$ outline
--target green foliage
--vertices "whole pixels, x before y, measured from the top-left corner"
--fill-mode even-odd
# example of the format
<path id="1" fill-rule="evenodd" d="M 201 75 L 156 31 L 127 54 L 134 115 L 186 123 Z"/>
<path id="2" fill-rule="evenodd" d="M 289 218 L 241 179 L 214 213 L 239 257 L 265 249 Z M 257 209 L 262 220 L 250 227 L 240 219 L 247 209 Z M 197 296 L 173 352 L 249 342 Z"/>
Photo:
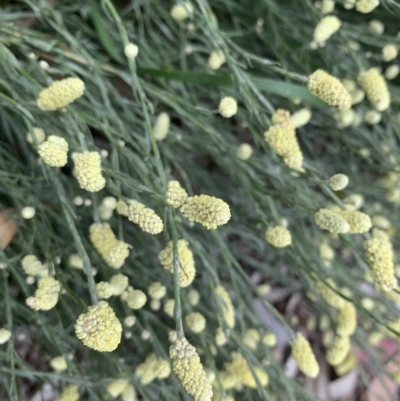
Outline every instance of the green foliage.
<path id="1" fill-rule="evenodd" d="M 0 11 L 0 209 L 14 220 L 19 230 L 9 247 L 0 253 L 0 261 L 6 268 L 0 272 L 0 326 L 12 330 L 12 340 L 0 347 L 0 400 L 26 400 L 46 382 L 58 389 L 69 383 L 77 384 L 84 400 L 108 400 L 105 388 L 113 378 L 127 378 L 144 400 L 191 400 L 175 376 L 144 387 L 133 371 L 151 351 L 168 360 L 169 330 L 184 331 L 190 343 L 202 350 L 202 365 L 216 372 L 222 369 L 231 352 L 240 349 L 251 366 L 266 369 L 270 378 L 269 387 L 235 392 L 235 400 L 289 400 L 314 400 L 318 397 L 306 391 L 299 379 L 285 376 L 283 362 L 275 358 L 271 349 L 261 345 L 252 353 L 240 341 L 248 327 L 268 331 L 262 321 L 265 314 L 272 315 L 289 337 L 304 328 L 308 318 L 328 313 L 334 330 L 334 313 L 315 290 L 315 281 L 331 277 L 339 288 L 338 293 L 355 304 L 360 325 L 352 339 L 375 363 L 375 371 L 386 371 L 380 354 L 368 345 L 367 335 L 374 331 L 383 332 L 388 322 L 400 316 L 393 302 L 380 292 L 367 292 L 375 301 L 375 310 L 367 310 L 360 301 L 367 296 L 363 242 L 371 234 L 331 236 L 314 225 L 313 213 L 331 204 L 342 206 L 346 195 L 361 194 L 365 199 L 363 212 L 382 215 L 390 219 L 393 247 L 398 252 L 399 205 L 388 202 L 380 178 L 398 170 L 400 129 L 397 115 L 400 96 L 398 78 L 390 83 L 392 105 L 378 125 L 361 124 L 338 130 L 334 117 L 337 113 L 307 91 L 307 76 L 320 67 L 340 79 L 356 79 L 359 72 L 372 66 L 386 67 L 380 49 L 389 42 L 398 45 L 398 4 L 387 0 L 371 14 L 364 15 L 337 4 L 334 12 L 342 21 L 342 28 L 322 47 L 311 51 L 312 33 L 322 14 L 312 1 L 237 0 L 191 0 L 195 10 L 192 17 L 179 23 L 169 16 L 173 1 L 143 0 L 86 2 L 63 0 L 51 2 L 28 0 L 3 2 Z M 133 312 L 117 296 L 109 300 L 119 319 L 134 313 L 137 321 L 114 353 L 99 353 L 84 347 L 74 334 L 74 321 L 96 299 L 95 282 L 108 281 L 115 271 L 107 266 L 88 239 L 89 224 L 100 221 L 98 207 L 105 196 L 138 200 L 162 217 L 165 231 L 157 237 L 146 233 L 115 212 L 109 222 L 118 237 L 132 246 L 129 257 L 121 270 L 134 288 L 145 291 L 156 280 L 167 286 L 167 297 L 176 299 L 176 322 L 161 311 L 153 312 L 148 306 Z M 296 131 L 305 158 L 303 173 L 290 170 L 266 143 L 263 136 L 276 109 L 283 108 L 293 111 L 309 106 L 314 114 L 310 123 Z M 223 199 L 230 207 L 232 217 L 229 223 L 213 231 L 188 223 L 179 212 L 163 203 L 167 181 L 177 179 L 190 195 L 207 194 Z M 23 256 L 33 254 L 46 264 L 65 290 L 55 308 L 48 312 L 32 311 L 24 301 L 33 294 L 35 285 L 28 285 L 20 264 Z M 186 239 L 195 256 L 197 275 L 191 287 L 179 290 L 176 279 L 159 264 L 158 255 L 169 240 Z M 80 77 L 86 85 L 85 95 L 62 111 L 43 112 L 36 105 L 37 94 L 55 80 L 73 76 Z M 71 153 L 87 150 L 107 151 L 102 163 L 107 185 L 103 191 L 93 194 L 81 190 L 74 176 Z M 69 163 L 60 170 L 39 163 L 36 146 L 26 142 L 26 133 L 38 126 L 48 135 L 60 135 L 69 142 Z M 215 349 L 214 338 L 218 325 L 214 287 L 220 284 L 229 289 L 236 311 L 237 324 L 226 346 Z M 293 240 L 288 248 L 275 249 L 265 241 L 265 230 L 286 220 Z M 207 330 L 195 336 L 182 326 L 181 317 L 191 312 L 201 312 L 207 320 Z M 156 142 L 151 129 L 159 112 L 167 112 L 171 118 L 170 132 L 164 141 Z M 238 114 L 231 119 L 223 119 L 216 111 L 223 96 L 232 96 L 239 102 Z M 53 373 L 48 362 L 52 356 L 73 354 L 65 373 Z M 329 188 L 329 177 L 339 172 L 350 176 L 348 188 L 336 193 Z M 209 53 L 220 48 L 228 60 L 216 73 L 207 68 Z M 318 249 L 323 240 L 329 242 L 337 254 L 330 267 L 322 262 Z M 254 152 L 250 160 L 240 160 L 235 152 L 243 142 L 252 144 Z M 368 31 L 368 21 L 373 18 L 385 22 L 385 34 L 379 36 Z M 267 284 L 285 295 L 277 301 L 261 293 L 258 284 Z M 84 261 L 84 271 L 70 268 L 67 258 L 77 252 Z M 126 59 L 123 49 L 130 42 L 139 45 L 137 59 Z M 187 293 L 192 287 L 200 292 L 199 306 L 190 306 Z M 34 206 L 37 215 L 29 221 L 19 215 L 24 206 Z M 314 350 L 322 347 L 320 331 L 309 332 Z M 362 117 L 371 107 L 366 99 L 354 108 Z M 87 201 L 80 207 L 73 202 L 78 195 Z M 297 306 L 286 309 L 287 302 L 298 299 Z M 150 340 L 142 339 L 143 330 L 150 332 Z M 48 62 L 49 68 L 40 67 L 39 59 Z"/>

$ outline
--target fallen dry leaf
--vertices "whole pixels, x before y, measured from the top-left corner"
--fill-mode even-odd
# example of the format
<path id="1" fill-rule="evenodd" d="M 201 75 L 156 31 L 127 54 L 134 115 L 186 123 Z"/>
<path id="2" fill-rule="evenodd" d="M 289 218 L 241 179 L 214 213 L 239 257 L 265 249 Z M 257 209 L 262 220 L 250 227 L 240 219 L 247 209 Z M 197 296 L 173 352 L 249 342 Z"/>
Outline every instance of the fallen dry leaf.
<path id="1" fill-rule="evenodd" d="M 0 248 L 5 249 L 11 241 L 15 235 L 17 231 L 17 227 L 7 214 L 0 212 Z"/>

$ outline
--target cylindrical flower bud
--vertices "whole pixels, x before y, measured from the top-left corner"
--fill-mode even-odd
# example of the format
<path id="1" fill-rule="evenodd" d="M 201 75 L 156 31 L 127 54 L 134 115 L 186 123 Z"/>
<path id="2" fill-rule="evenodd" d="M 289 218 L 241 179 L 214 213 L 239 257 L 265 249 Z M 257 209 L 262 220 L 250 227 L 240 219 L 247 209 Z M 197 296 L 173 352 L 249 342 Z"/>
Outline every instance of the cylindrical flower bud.
<path id="1" fill-rule="evenodd" d="M 295 360 L 301 372 L 307 376 L 313 378 L 317 377 L 319 373 L 319 366 L 311 347 L 307 340 L 302 334 L 298 332 L 292 342 L 291 341 L 292 355 L 293 359 Z"/>
<path id="2" fill-rule="evenodd" d="M 194 259 L 193 254 L 188 246 L 188 242 L 185 240 L 178 240 L 177 247 L 177 257 L 179 276 L 179 283 L 180 287 L 186 287 L 190 285 L 193 281 L 196 273 Z M 167 245 L 159 254 L 159 259 L 164 268 L 172 273 L 174 272 L 173 257 L 173 244 L 171 240 Z"/>
<path id="3" fill-rule="evenodd" d="M 164 227 L 161 218 L 151 209 L 146 207 L 142 204 L 136 201 L 132 201 L 128 207 L 128 219 L 139 226 L 143 231 L 152 234 L 158 234 L 162 232 Z"/>
<path id="4" fill-rule="evenodd" d="M 331 189 L 335 191 L 339 191 L 345 188 L 348 184 L 349 180 L 348 176 L 347 176 L 343 174 L 334 174 L 329 180 L 329 185 Z"/>
<path id="5" fill-rule="evenodd" d="M 37 101 L 37 105 L 40 109 L 45 111 L 49 110 L 53 111 L 57 109 L 62 108 L 70 104 L 83 95 L 85 88 L 85 84 L 81 79 L 77 78 L 66 78 L 66 79 L 55 81 L 48 88 L 43 90 L 39 93 Z"/>
<path id="6" fill-rule="evenodd" d="M 172 318 L 174 315 L 174 309 L 175 303 L 174 299 L 170 299 L 166 301 L 163 308 L 164 313 L 165 313 L 170 317 Z"/>
<path id="7" fill-rule="evenodd" d="M 339 18 L 332 15 L 330 15 L 323 18 L 317 25 L 314 30 L 313 36 L 315 43 L 321 43 L 327 40 L 335 33 L 339 30 L 341 26 L 341 22 Z"/>
<path id="8" fill-rule="evenodd" d="M 177 208 L 181 207 L 183 203 L 184 203 L 188 196 L 187 192 L 183 189 L 178 181 L 174 180 L 173 181 L 169 181 L 167 185 L 167 190 L 165 196 L 165 202 L 169 205 L 175 208 Z"/>
<path id="9" fill-rule="evenodd" d="M 383 290 L 388 291 L 394 289 L 397 285 L 397 280 L 395 276 L 393 260 L 393 253 L 391 244 L 375 238 L 364 241 L 365 256 L 370 268 L 370 272 L 373 280 L 377 287 Z"/>
<path id="10" fill-rule="evenodd" d="M 33 276 L 44 275 L 43 273 L 47 270 L 42 264 L 38 258 L 34 255 L 27 255 L 22 259 L 21 264 L 23 270 L 24 270 L 25 274 L 29 276 Z"/>
<path id="11" fill-rule="evenodd" d="M 373 125 L 378 124 L 380 123 L 382 118 L 382 114 L 379 112 L 375 110 L 368 110 L 365 115 L 365 121 L 369 124 Z"/>
<path id="12" fill-rule="evenodd" d="M 74 385 L 66 385 L 68 386 L 64 387 L 60 395 L 55 401 L 78 401 L 80 396 L 79 395 L 78 386 Z"/>
<path id="13" fill-rule="evenodd" d="M 55 279 L 51 277 L 44 277 L 39 280 L 37 289 L 34 295 L 26 299 L 26 304 L 31 308 L 35 310 L 44 310 L 46 311 L 52 309 L 57 303 L 59 298 L 59 294 L 61 289 L 61 284 Z"/>
<path id="14" fill-rule="evenodd" d="M 225 117 L 226 118 L 230 118 L 236 114 L 237 112 L 237 103 L 235 99 L 231 97 L 224 97 L 220 102 L 218 109 L 221 116 Z"/>
<path id="15" fill-rule="evenodd" d="M 122 326 L 112 309 L 107 302 L 102 301 L 97 304 L 89 307 L 87 313 L 84 313 L 79 316 L 75 324 L 75 332 L 78 338 L 88 347 L 100 352 L 110 352 L 116 349 L 121 340 Z"/>
<path id="16" fill-rule="evenodd" d="M 202 195 L 198 196 L 196 196 L 187 198 L 180 210 L 185 218 L 190 221 L 194 221 L 203 225 L 208 229 L 215 229 L 220 225 L 224 225 L 229 221 L 231 216 L 230 213 L 229 205 L 222 200 L 208 195 Z"/>
<path id="17" fill-rule="evenodd" d="M 97 192 L 104 188 L 106 181 L 102 175 L 101 164 L 101 157 L 100 153 L 93 151 L 94 152 L 85 151 L 85 152 L 77 154 L 74 159 L 75 167 L 74 173 L 76 177 L 81 188 L 86 190 L 90 192 Z"/>
<path id="18" fill-rule="evenodd" d="M 200 295 L 198 291 L 194 289 L 191 289 L 188 293 L 188 300 L 191 306 L 197 306 L 199 302 L 200 298 Z"/>
<path id="19" fill-rule="evenodd" d="M 158 115 L 158 116 L 155 123 L 153 128 L 154 138 L 158 141 L 165 139 L 168 134 L 170 126 L 170 117 L 167 112 L 163 112 Z"/>
<path id="20" fill-rule="evenodd" d="M 334 9 L 335 5 L 335 1 L 333 0 L 322 0 L 321 7 L 321 11 L 323 14 L 327 14 L 331 13 Z"/>
<path id="21" fill-rule="evenodd" d="M 63 137 L 56 136 L 52 135 L 47 138 L 47 140 L 41 144 L 38 148 L 38 152 L 42 160 L 48 165 L 54 167 L 62 167 L 67 164 L 67 160 L 68 144 Z"/>
<path id="22" fill-rule="evenodd" d="M 350 231 L 350 226 L 348 222 L 339 214 L 335 212 L 328 209 L 320 209 L 314 216 L 316 224 L 321 228 L 327 230 L 332 233 L 346 233 Z"/>
<path id="23" fill-rule="evenodd" d="M 285 227 L 281 226 L 274 226 L 276 227 L 271 227 L 267 229 L 266 236 L 266 241 L 273 246 L 277 248 L 283 248 L 289 246 L 292 242 L 291 234 L 289 230 Z"/>
<path id="24" fill-rule="evenodd" d="M 368 232 L 372 226 L 371 218 L 366 214 L 358 211 L 349 210 L 341 211 L 340 214 L 348 223 L 350 227 L 348 233 L 352 234 Z"/>
<path id="25" fill-rule="evenodd" d="M 384 78 L 376 68 L 372 68 L 358 75 L 358 82 L 362 88 L 366 93 L 368 99 L 371 103 L 374 108 L 379 111 L 383 111 L 387 109 L 390 105 L 391 100 L 389 91 L 386 82 Z"/>
<path id="26" fill-rule="evenodd" d="M 336 333 L 341 336 L 351 336 L 355 332 L 357 325 L 357 314 L 356 309 L 352 303 L 346 301 L 345 305 L 338 310 L 336 316 Z"/>
<path id="27" fill-rule="evenodd" d="M 340 81 L 323 70 L 319 69 L 309 76 L 308 81 L 308 88 L 310 92 L 328 104 L 337 108 L 342 111 L 346 110 L 350 108 L 352 103 L 350 94 L 348 92 Z"/>
<path id="28" fill-rule="evenodd" d="M 342 362 L 345 358 L 350 350 L 351 346 L 349 337 L 345 336 L 345 337 L 336 336 L 333 340 L 332 344 L 331 344 L 326 353 L 326 359 L 329 364 L 333 366 L 336 366 Z"/>
<path id="29" fill-rule="evenodd" d="M 394 64 L 389 66 L 388 66 L 385 71 L 385 75 L 386 79 L 391 80 L 395 79 L 399 74 L 400 72 L 400 66 L 396 64 Z"/>
<path id="30" fill-rule="evenodd" d="M 207 379 L 206 374 L 195 348 L 183 337 L 178 339 L 170 346 L 170 356 L 173 362 L 173 370 L 187 392 L 197 401 L 211 401 L 213 392 L 211 385 Z"/>

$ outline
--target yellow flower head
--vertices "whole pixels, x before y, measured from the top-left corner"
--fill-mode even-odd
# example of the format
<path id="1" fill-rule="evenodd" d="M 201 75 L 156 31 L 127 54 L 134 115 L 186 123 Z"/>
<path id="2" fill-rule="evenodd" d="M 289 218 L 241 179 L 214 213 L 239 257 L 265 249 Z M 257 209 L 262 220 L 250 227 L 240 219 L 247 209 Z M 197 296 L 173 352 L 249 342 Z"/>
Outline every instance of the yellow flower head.
<path id="1" fill-rule="evenodd" d="M 188 293 L 188 300 L 190 304 L 190 305 L 194 306 L 198 305 L 200 299 L 200 295 L 198 291 L 194 289 L 191 289 Z"/>
<path id="2" fill-rule="evenodd" d="M 393 251 L 390 243 L 372 237 L 372 239 L 364 241 L 365 256 L 370 268 L 370 272 L 375 285 L 382 290 L 387 291 L 394 289 L 397 285 L 397 281 L 395 276 L 393 260 Z"/>
<path id="3" fill-rule="evenodd" d="M 194 312 L 188 314 L 185 318 L 186 325 L 187 325 L 190 330 L 195 333 L 198 333 L 203 332 L 206 326 L 206 320 L 204 316 L 200 313 Z"/>
<path id="4" fill-rule="evenodd" d="M 361 13 L 365 13 L 364 14 L 372 12 L 375 8 L 379 6 L 380 2 L 379 0 L 358 0 L 356 4 L 356 10 Z"/>
<path id="5" fill-rule="evenodd" d="M 34 255 L 29 254 L 24 257 L 21 262 L 22 268 L 24 271 L 28 276 L 33 276 L 44 275 L 44 272 L 47 271 L 45 265 L 44 267 L 38 258 Z"/>
<path id="6" fill-rule="evenodd" d="M 168 134 L 170 126 L 170 116 L 165 112 L 161 112 L 158 116 L 155 123 L 153 128 L 154 138 L 158 141 L 165 139 Z"/>
<path id="7" fill-rule="evenodd" d="M 75 332 L 78 338 L 88 347 L 100 352 L 110 352 L 116 349 L 121 340 L 122 326 L 115 314 L 113 310 L 106 301 L 102 301 L 97 304 L 89 307 L 87 313 L 84 313 L 79 316 L 75 324 Z"/>
<path id="8" fill-rule="evenodd" d="M 291 234 L 289 230 L 285 227 L 281 226 L 276 226 L 268 229 L 266 233 L 266 239 L 268 243 L 277 248 L 281 248 L 289 246 L 292 242 Z"/>
<path id="9" fill-rule="evenodd" d="M 113 288 L 113 295 L 119 296 L 120 295 L 125 291 L 129 284 L 129 280 L 127 276 L 123 274 L 116 274 L 110 279 L 110 283 Z"/>
<path id="10" fill-rule="evenodd" d="M 365 121 L 369 124 L 373 125 L 378 124 L 381 122 L 382 118 L 382 114 L 379 112 L 375 110 L 368 110 L 365 114 Z"/>
<path id="11" fill-rule="evenodd" d="M 320 209 L 314 216 L 315 222 L 319 227 L 328 231 L 332 233 L 346 233 L 350 231 L 350 226 L 346 219 L 340 215 L 340 214 L 328 209 Z"/>
<path id="12" fill-rule="evenodd" d="M 359 74 L 358 78 L 358 82 L 365 92 L 368 99 L 374 108 L 379 111 L 383 111 L 387 109 L 390 105 L 391 99 L 387 84 L 384 78 L 381 74 L 378 69 L 372 68 L 368 70 Z"/>
<path id="13" fill-rule="evenodd" d="M 299 128 L 307 124 L 310 120 L 312 116 L 311 110 L 307 108 L 303 108 L 292 114 L 290 118 L 292 123 L 295 128 Z"/>
<path id="14" fill-rule="evenodd" d="M 333 0 L 322 0 L 321 7 L 321 11 L 323 14 L 327 14 L 331 13 L 334 9 L 335 5 L 335 1 Z"/>
<path id="15" fill-rule="evenodd" d="M 323 18 L 317 25 L 314 30 L 313 36 L 316 43 L 321 43 L 327 40 L 335 33 L 340 29 L 341 23 L 340 19 L 332 15 L 330 15 Z"/>
<path id="16" fill-rule="evenodd" d="M 215 293 L 218 304 L 217 313 L 217 318 L 220 326 L 223 327 L 225 323 L 228 328 L 234 328 L 235 324 L 235 311 L 233 306 L 232 301 L 228 292 L 225 288 L 220 285 L 215 288 Z"/>
<path id="17" fill-rule="evenodd" d="M 218 109 L 221 116 L 225 117 L 226 118 L 230 118 L 236 114 L 237 112 L 237 103 L 235 99 L 231 97 L 224 97 L 220 102 Z"/>
<path id="18" fill-rule="evenodd" d="M 112 246 L 111 246 L 106 255 L 104 259 L 110 267 L 114 268 L 115 269 L 120 269 L 123 265 L 124 264 L 126 259 L 129 255 L 129 245 L 123 242 L 124 241 L 116 240 Z"/>
<path id="19" fill-rule="evenodd" d="M 275 346 L 277 342 L 277 338 L 275 334 L 273 333 L 267 333 L 263 336 L 262 341 L 262 342 L 265 346 L 269 347 L 273 347 Z"/>
<path id="20" fill-rule="evenodd" d="M 179 283 L 180 287 L 188 287 L 193 281 L 195 277 L 196 272 L 194 259 L 192 251 L 188 248 L 188 242 L 185 240 L 178 240 L 177 245 L 177 253 L 179 276 Z M 159 259 L 164 268 L 172 273 L 174 272 L 173 259 L 173 244 L 171 240 L 167 245 L 159 254 Z"/>
<path id="21" fill-rule="evenodd" d="M 292 342 L 291 341 L 292 355 L 293 359 L 295 360 L 301 372 L 307 376 L 313 378 L 317 377 L 319 373 L 319 366 L 311 347 L 307 340 L 302 334 L 298 332 L 296 336 Z"/>
<path id="22" fill-rule="evenodd" d="M 165 196 L 165 202 L 169 205 L 175 208 L 177 208 L 181 207 L 183 203 L 184 203 L 188 196 L 187 192 L 181 187 L 179 182 L 175 180 L 168 182 L 166 195 Z"/>
<path id="23" fill-rule="evenodd" d="M 64 356 L 59 356 L 52 358 L 50 362 L 50 366 L 57 372 L 61 372 L 66 370 L 67 368 L 67 363 Z"/>
<path id="24" fill-rule="evenodd" d="M 114 290 L 113 286 L 110 283 L 102 281 L 96 284 L 96 292 L 100 300 L 101 299 L 107 299 L 114 295 Z"/>
<path id="25" fill-rule="evenodd" d="M 54 167 L 62 167 L 67 164 L 67 160 L 68 144 L 63 137 L 56 136 L 52 135 L 47 138 L 47 140 L 38 146 L 38 152 L 42 160 L 48 165 Z"/>
<path id="26" fill-rule="evenodd" d="M 388 66 L 385 71 L 385 75 L 386 79 L 391 80 L 396 79 L 400 72 L 400 66 L 396 65 L 398 64 L 393 64 L 389 66 Z"/>
<path id="27" fill-rule="evenodd" d="M 351 96 L 340 81 L 323 70 L 319 69 L 309 76 L 308 83 L 308 88 L 310 92 L 328 104 L 337 108 L 342 111 L 346 110 L 350 108 L 352 103 Z"/>
<path id="28" fill-rule="evenodd" d="M 57 304 L 59 297 L 59 293 L 61 289 L 60 283 L 55 279 L 51 277 L 44 277 L 39 280 L 37 289 L 34 295 L 26 299 L 26 304 L 31 308 L 35 310 L 44 310 L 46 311 L 52 309 Z"/>
<path id="29" fill-rule="evenodd" d="M 161 299 L 166 295 L 166 287 L 159 282 L 153 282 L 148 288 L 148 292 L 150 297 L 154 299 L 160 300 Z"/>
<path id="30" fill-rule="evenodd" d="M 349 337 L 345 336 L 346 337 L 335 336 L 331 344 L 326 353 L 326 359 L 329 364 L 333 366 L 336 366 L 343 362 L 345 358 L 348 354 L 350 350 L 351 346 Z"/>
<path id="31" fill-rule="evenodd" d="M 116 398 L 122 394 L 125 389 L 128 385 L 128 381 L 121 379 L 116 379 L 111 382 L 107 387 L 107 391 L 109 395 L 113 398 Z"/>
<path id="32" fill-rule="evenodd" d="M 78 386 L 74 385 L 69 385 L 65 387 L 64 387 L 62 392 L 58 398 L 54 401 L 78 401 L 79 399 L 79 395 Z"/>
<path id="33" fill-rule="evenodd" d="M 247 330 L 246 331 L 242 339 L 242 343 L 247 347 L 253 350 L 256 350 L 259 342 L 260 340 L 260 334 L 257 329 L 252 328 Z"/>
<path id="34" fill-rule="evenodd" d="M 230 212 L 229 205 L 222 200 L 212 196 L 204 195 L 196 196 L 192 197 L 188 197 L 183 205 L 180 209 L 184 217 L 190 221 L 194 221 L 203 225 L 208 229 L 215 229 L 219 226 L 225 224 L 229 221 L 231 216 Z"/>
<path id="35" fill-rule="evenodd" d="M 174 315 L 174 309 L 175 303 L 174 299 L 170 299 L 166 301 L 163 308 L 164 312 L 165 313 L 170 317 L 172 318 Z"/>
<path id="36" fill-rule="evenodd" d="M 153 210 L 138 202 L 132 200 L 128 208 L 128 219 L 139 226 L 143 231 L 152 234 L 158 234 L 162 232 L 164 227 L 161 219 Z"/>
<path id="37" fill-rule="evenodd" d="M 85 152 L 77 154 L 74 159 L 75 167 L 74 173 L 76 177 L 81 188 L 86 190 L 90 192 L 97 192 L 104 188 L 106 181 L 102 175 L 101 164 L 101 157 L 100 153 L 96 152 L 85 151 Z"/>
<path id="38" fill-rule="evenodd" d="M 50 87 L 41 91 L 38 96 L 37 105 L 40 109 L 45 111 L 49 110 L 53 111 L 64 107 L 70 104 L 83 95 L 85 88 L 85 84 L 81 79 L 77 78 L 68 78 L 56 81 L 52 83 Z"/>
<path id="39" fill-rule="evenodd" d="M 331 278 L 327 278 L 326 283 L 324 281 L 320 281 L 316 283 L 316 289 L 317 291 L 325 301 L 329 305 L 335 308 L 342 308 L 345 304 L 346 300 L 336 293 L 332 288 L 337 289 L 337 286 Z"/>
<path id="40" fill-rule="evenodd" d="M 217 70 L 226 62 L 226 58 L 224 52 L 221 50 L 214 50 L 216 51 L 212 51 L 209 57 L 208 62 L 208 67 L 213 70 Z"/>
<path id="41" fill-rule="evenodd" d="M 11 337 L 11 331 L 10 331 L 6 329 L 2 328 L 0 330 L 0 344 L 3 344 L 7 342 Z"/>
<path id="42" fill-rule="evenodd" d="M 176 340 L 170 347 L 170 356 L 173 362 L 173 370 L 187 392 L 197 401 L 211 401 L 213 393 L 211 385 L 208 380 L 204 369 L 195 348 L 184 337 Z"/>
<path id="43" fill-rule="evenodd" d="M 144 306 L 147 301 L 147 297 L 145 293 L 143 291 L 139 290 L 133 290 L 128 293 L 128 294 L 125 300 L 130 308 L 135 310 L 139 310 L 140 309 Z"/>
<path id="44" fill-rule="evenodd" d="M 135 374 L 139 377 L 142 384 L 147 385 L 154 381 L 156 379 L 163 379 L 168 378 L 171 372 L 170 362 L 161 358 L 158 358 L 156 354 L 152 353 L 146 356 L 146 358 L 144 362 L 136 367 Z"/>
<path id="45" fill-rule="evenodd" d="M 350 227 L 348 233 L 354 234 L 357 233 L 364 233 L 369 231 L 372 226 L 371 218 L 366 214 L 358 211 L 348 210 L 346 211 L 340 211 L 340 215 L 347 221 Z"/>
<path id="46" fill-rule="evenodd" d="M 94 223 L 89 228 L 90 239 L 93 245 L 110 267 L 117 269 L 121 268 L 129 254 L 129 248 L 127 244 L 117 239 L 110 226 L 108 223 Z"/>
<path id="47" fill-rule="evenodd" d="M 336 333 L 341 336 L 351 336 L 355 332 L 357 325 L 357 314 L 356 309 L 352 303 L 346 301 L 345 305 L 338 309 L 336 316 Z"/>
<path id="48" fill-rule="evenodd" d="M 222 327 L 218 327 L 216 331 L 215 338 L 215 342 L 217 346 L 222 346 L 226 344 L 228 340 L 223 328 Z"/>
<path id="49" fill-rule="evenodd" d="M 388 44 L 383 47 L 382 52 L 383 59 L 386 61 L 391 61 L 396 58 L 398 54 L 398 50 L 395 44 Z"/>
<path id="50" fill-rule="evenodd" d="M 240 144 L 237 150 L 237 156 L 242 160 L 247 160 L 252 156 L 253 150 L 252 146 L 246 143 L 241 143 L 243 144 Z"/>
<path id="51" fill-rule="evenodd" d="M 334 174 L 329 180 L 329 185 L 331 189 L 335 191 L 339 191 L 345 188 L 348 184 L 349 180 L 348 176 L 347 176 L 343 174 Z"/>
<path id="52" fill-rule="evenodd" d="M 297 170 L 301 170 L 303 160 L 303 156 L 299 145 L 296 136 L 295 128 L 288 111 L 283 109 L 278 109 L 271 118 L 273 123 L 264 134 L 265 140 L 274 151 L 277 154 L 282 157 L 285 164 L 290 168 Z"/>

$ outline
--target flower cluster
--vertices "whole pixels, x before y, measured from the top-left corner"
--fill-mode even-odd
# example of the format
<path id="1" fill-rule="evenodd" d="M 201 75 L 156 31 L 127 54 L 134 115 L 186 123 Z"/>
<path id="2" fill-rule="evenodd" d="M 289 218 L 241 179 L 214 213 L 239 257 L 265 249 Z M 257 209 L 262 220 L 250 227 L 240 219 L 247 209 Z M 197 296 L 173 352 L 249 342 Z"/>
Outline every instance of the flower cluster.
<path id="1" fill-rule="evenodd" d="M 68 144 L 63 137 L 56 136 L 52 135 L 47 138 L 47 140 L 38 146 L 38 152 L 42 160 L 48 165 L 54 167 L 62 167 L 67 164 L 67 160 Z"/>
<path id="2" fill-rule="evenodd" d="M 267 231 L 265 236 L 268 243 L 277 248 L 283 248 L 288 246 L 292 243 L 292 239 L 290 231 L 285 227 L 281 226 L 276 226 L 274 227 L 270 227 Z"/>
<path id="3" fill-rule="evenodd" d="M 272 117 L 273 124 L 269 128 L 264 134 L 265 140 L 274 151 L 277 154 L 282 157 L 285 164 L 290 168 L 297 170 L 302 170 L 303 155 L 296 137 L 295 128 L 288 111 L 281 109 L 279 109 Z"/>
<path id="4" fill-rule="evenodd" d="M 315 42 L 319 44 L 324 42 L 329 39 L 332 35 L 340 29 L 341 23 L 340 19 L 332 15 L 330 15 L 323 18 L 317 25 L 314 30 L 313 36 Z"/>
<path id="5" fill-rule="evenodd" d="M 90 306 L 87 312 L 80 315 L 76 321 L 75 326 L 75 332 L 77 337 L 88 347 L 100 352 L 110 352 L 115 350 L 120 342 L 121 338 L 122 328 L 121 324 L 114 312 L 107 302 L 101 301 L 96 305 Z"/>
<path id="6" fill-rule="evenodd" d="M 178 240 L 177 245 L 177 259 L 179 274 L 179 283 L 180 287 L 187 287 L 193 282 L 196 272 L 194 259 L 192 251 L 190 249 L 186 240 Z M 171 240 L 167 245 L 159 254 L 159 259 L 164 268 L 172 273 L 174 272 L 173 255 L 173 244 Z"/>
<path id="7" fill-rule="evenodd" d="M 174 180 L 168 182 L 167 189 L 165 196 L 165 202 L 169 205 L 175 208 L 177 208 L 181 207 L 188 197 L 188 195 L 186 191 L 180 185 L 178 181 Z"/>
<path id="8" fill-rule="evenodd" d="M 372 68 L 368 70 L 359 74 L 358 78 L 358 82 L 365 92 L 368 99 L 371 103 L 374 108 L 379 111 L 383 111 L 387 109 L 390 105 L 391 100 L 389 91 L 386 82 L 384 78 L 381 74 L 378 69 Z"/>
<path id="9" fill-rule="evenodd" d="M 205 372 L 195 348 L 184 337 L 176 340 L 170 347 L 170 356 L 173 362 L 173 370 L 187 392 L 197 401 L 211 401 L 213 393 L 211 385 L 208 380 Z"/>
<path id="10" fill-rule="evenodd" d="M 317 377 L 319 373 L 319 366 L 315 356 L 309 343 L 305 337 L 300 333 L 298 332 L 295 337 L 291 343 L 292 352 L 292 356 L 298 365 L 301 372 L 307 376 L 313 378 Z"/>
<path id="11" fill-rule="evenodd" d="M 35 310 L 43 310 L 47 311 L 53 308 L 57 303 L 59 298 L 59 294 L 61 289 L 61 284 L 55 279 L 51 277 L 44 277 L 39 280 L 37 289 L 34 295 L 26 299 L 26 304 L 31 308 Z"/>
<path id="12" fill-rule="evenodd" d="M 311 93 L 318 97 L 322 100 L 328 104 L 337 108 L 342 111 L 349 109 L 351 107 L 352 101 L 351 96 L 340 81 L 323 70 L 319 69 L 309 76 L 308 81 L 308 87 Z"/>
<path id="13" fill-rule="evenodd" d="M 75 385 L 69 385 L 65 387 L 60 395 L 55 401 L 78 401 L 79 399 L 79 394 L 78 387 Z"/>
<path id="14" fill-rule="evenodd" d="M 204 316 L 200 313 L 197 312 L 193 312 L 188 314 L 185 318 L 186 325 L 187 325 L 190 330 L 194 333 L 199 333 L 203 331 L 206 327 L 206 320 Z"/>
<path id="15" fill-rule="evenodd" d="M 85 84 L 81 79 L 77 78 L 68 78 L 53 82 L 51 86 L 44 90 L 39 93 L 37 101 L 37 105 L 41 110 L 48 111 L 48 110 L 53 111 L 64 107 L 70 104 L 83 95 L 85 88 Z"/>
<path id="16" fill-rule="evenodd" d="M 117 239 L 110 226 L 108 223 L 94 223 L 89 228 L 89 233 L 90 239 L 93 245 L 110 267 L 117 269 L 121 268 L 125 262 L 126 259 L 129 255 L 129 249 L 127 244 Z"/>
<path id="17" fill-rule="evenodd" d="M 201 224 L 208 229 L 215 229 L 219 226 L 225 224 L 229 221 L 231 216 L 230 212 L 229 205 L 222 200 L 212 196 L 204 195 L 195 196 L 193 197 L 188 197 L 180 210 L 185 218 L 190 221 L 194 221 Z"/>
<path id="18" fill-rule="evenodd" d="M 101 157 L 100 153 L 96 152 L 85 151 L 85 152 L 76 154 L 74 159 L 75 167 L 74 173 L 76 177 L 81 188 L 86 190 L 90 192 L 97 192 L 104 188 L 106 181 L 102 175 L 101 164 Z"/>
<path id="19" fill-rule="evenodd" d="M 160 217 L 151 209 L 146 207 L 142 204 L 136 201 L 132 200 L 128 207 L 128 219 L 139 226 L 143 231 L 152 234 L 158 234 L 162 232 L 164 227 L 163 223 Z"/>
<path id="20" fill-rule="evenodd" d="M 169 377 L 171 372 L 170 362 L 166 360 L 159 357 L 158 358 L 156 354 L 152 353 L 146 356 L 145 361 L 137 366 L 135 370 L 135 374 L 139 377 L 142 385 L 147 385 L 151 383 L 156 379 L 165 379 Z"/>

